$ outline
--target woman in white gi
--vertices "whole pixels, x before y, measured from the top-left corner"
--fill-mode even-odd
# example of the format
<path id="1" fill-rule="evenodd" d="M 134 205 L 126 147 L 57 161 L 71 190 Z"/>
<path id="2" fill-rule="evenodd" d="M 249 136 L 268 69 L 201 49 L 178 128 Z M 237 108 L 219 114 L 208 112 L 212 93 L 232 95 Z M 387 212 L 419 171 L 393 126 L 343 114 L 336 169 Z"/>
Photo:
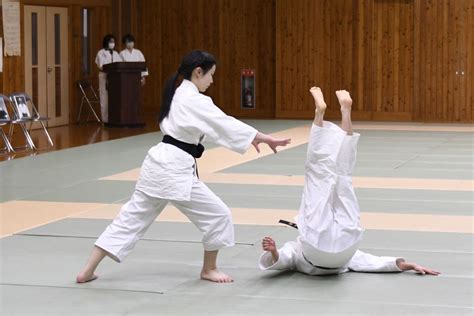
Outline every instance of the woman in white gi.
<path id="1" fill-rule="evenodd" d="M 132 197 L 122 208 L 118 216 L 98 239 L 87 264 L 77 277 L 79 283 L 95 280 L 94 271 L 101 260 L 107 255 L 120 263 L 128 254 L 169 201 L 191 220 L 203 234 L 204 260 L 200 278 L 216 282 L 233 282 L 232 278 L 217 269 L 216 262 L 219 248 L 234 246 L 234 233 L 230 210 L 207 186 L 198 179 L 196 162 L 195 158 L 199 158 L 204 148 L 200 143 L 205 139 L 240 153 L 245 153 L 252 143 L 258 151 L 258 143 L 266 143 L 275 153 L 277 147 L 287 145 L 291 140 L 280 140 L 264 134 L 224 113 L 214 104 L 211 98 L 202 94 L 213 82 L 213 76 L 216 69 L 216 61 L 211 54 L 201 51 L 193 51 L 185 56 L 177 72 L 169 78 L 165 85 L 159 119 L 161 132 L 165 135 L 162 142 L 150 149 L 143 163 L 138 181 Z M 184 79 L 176 90 L 176 85 L 179 77 Z"/>
<path id="2" fill-rule="evenodd" d="M 128 34 L 123 37 L 122 42 L 126 47 L 125 49 L 120 52 L 120 55 L 123 61 L 128 62 L 145 62 L 145 59 L 143 53 L 139 50 L 135 48 L 134 49 L 135 40 L 134 36 L 130 34 Z M 142 85 L 146 84 L 145 83 L 145 77 L 148 76 L 148 71 L 145 71 L 141 73 L 142 78 L 141 81 Z"/>
<path id="3" fill-rule="evenodd" d="M 115 37 L 111 34 L 107 34 L 103 39 L 102 46 L 104 47 L 100 50 L 99 50 L 96 56 L 95 62 L 99 69 L 99 73 L 98 77 L 99 81 L 99 88 L 101 111 L 101 117 L 103 123 L 108 123 L 108 102 L 107 79 L 107 74 L 103 70 L 103 65 L 115 62 L 123 61 L 118 52 L 114 50 L 116 41 Z"/>
<path id="4" fill-rule="evenodd" d="M 323 120 L 326 105 L 321 90 L 313 86 L 310 90 L 315 100 L 315 118 L 312 126 L 305 165 L 305 181 L 301 205 L 297 218 L 297 225 L 299 236 L 296 241 L 287 242 L 281 249 L 277 249 L 274 240 L 266 236 L 262 242 L 263 253 L 258 261 L 261 270 L 294 270 L 312 275 L 338 274 L 349 271 L 366 272 L 389 272 L 414 270 L 422 274 L 438 275 L 440 273 L 416 264 L 406 262 L 403 258 L 387 257 L 378 257 L 358 250 L 363 231 L 360 225 L 360 210 L 351 179 L 356 159 L 357 146 L 360 135 L 352 132 L 351 115 L 352 101 L 348 92 L 344 90 L 337 91 L 336 94 L 341 106 L 342 120 L 341 128 L 334 124 Z"/>

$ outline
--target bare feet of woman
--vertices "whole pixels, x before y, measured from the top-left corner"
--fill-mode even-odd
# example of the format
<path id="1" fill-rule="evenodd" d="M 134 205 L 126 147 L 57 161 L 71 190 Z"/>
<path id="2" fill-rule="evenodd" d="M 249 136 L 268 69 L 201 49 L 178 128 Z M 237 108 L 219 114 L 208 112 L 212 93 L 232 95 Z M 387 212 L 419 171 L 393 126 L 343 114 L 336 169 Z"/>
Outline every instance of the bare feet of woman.
<path id="1" fill-rule="evenodd" d="M 352 101 L 351 97 L 349 92 L 345 90 L 339 90 L 335 92 L 339 102 L 341 106 L 341 111 L 342 113 L 346 113 L 351 111 Z"/>
<path id="2" fill-rule="evenodd" d="M 201 273 L 201 279 L 204 280 L 220 283 L 230 283 L 234 281 L 233 278 L 226 274 L 217 270 L 218 269 L 215 269 L 211 270 L 202 270 Z"/>
<path id="3" fill-rule="evenodd" d="M 98 276 L 92 273 L 84 272 L 85 271 L 81 272 L 77 275 L 76 280 L 77 283 L 84 283 L 92 281 L 98 278 Z"/>
<path id="4" fill-rule="evenodd" d="M 314 123 L 319 126 L 322 127 L 324 115 L 324 113 L 326 109 L 326 105 L 321 89 L 318 87 L 313 87 L 309 90 L 313 97 L 315 102 L 315 114 Z"/>

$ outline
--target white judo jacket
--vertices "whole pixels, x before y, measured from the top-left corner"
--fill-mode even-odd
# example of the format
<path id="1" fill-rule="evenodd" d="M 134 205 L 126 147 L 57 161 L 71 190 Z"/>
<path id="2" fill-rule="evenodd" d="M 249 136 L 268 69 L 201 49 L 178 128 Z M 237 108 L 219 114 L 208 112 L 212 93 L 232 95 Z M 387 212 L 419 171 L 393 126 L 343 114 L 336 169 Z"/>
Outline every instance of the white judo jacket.
<path id="1" fill-rule="evenodd" d="M 260 256 L 259 263 L 260 270 L 292 270 L 311 275 L 317 275 L 338 274 L 350 271 L 359 272 L 399 272 L 403 271 L 397 266 L 397 261 L 405 261 L 405 258 L 400 258 L 384 256 L 376 256 L 357 250 L 353 257 L 347 264 L 340 268 L 336 269 L 324 269 L 313 266 L 304 256 L 302 251 L 301 236 L 296 239 L 298 240 L 285 243 L 283 247 L 279 249 L 279 260 L 274 263 L 270 252 L 265 252 Z"/>
<path id="2" fill-rule="evenodd" d="M 184 80 L 181 85 L 177 88 L 171 104 L 169 115 L 161 122 L 160 129 L 164 135 L 169 135 L 180 141 L 196 145 L 206 140 L 242 154 L 246 152 L 254 139 L 258 131 L 252 127 L 232 117 L 227 115 L 214 104 L 211 98 L 199 92 L 197 87 L 190 80 Z M 170 144 L 160 143 L 150 149 L 142 166 L 136 189 L 154 197 L 171 200 L 182 201 L 191 201 L 191 192 L 194 176 L 194 167 L 195 161 L 193 157 L 184 151 Z"/>

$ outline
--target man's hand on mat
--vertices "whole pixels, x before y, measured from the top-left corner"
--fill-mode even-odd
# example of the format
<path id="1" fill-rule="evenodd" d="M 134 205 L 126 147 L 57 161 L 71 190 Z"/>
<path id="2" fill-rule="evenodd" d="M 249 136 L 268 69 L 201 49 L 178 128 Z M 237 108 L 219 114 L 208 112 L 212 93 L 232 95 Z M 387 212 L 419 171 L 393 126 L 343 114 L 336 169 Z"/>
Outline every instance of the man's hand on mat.
<path id="1" fill-rule="evenodd" d="M 438 275 L 441 273 L 414 263 L 411 263 L 403 261 L 397 261 L 397 264 L 399 268 L 403 271 L 413 270 L 417 273 L 423 275 L 427 274 L 430 275 Z"/>
<path id="2" fill-rule="evenodd" d="M 253 141 L 252 140 L 252 144 L 255 148 L 258 153 L 260 153 L 259 143 L 265 143 L 271 148 L 274 153 L 277 153 L 277 147 L 281 146 L 285 146 L 291 143 L 291 139 L 277 139 L 271 136 L 258 132 Z"/>
<path id="3" fill-rule="evenodd" d="M 278 261 L 279 259 L 279 253 L 276 247 L 276 244 L 274 240 L 270 237 L 265 237 L 262 241 L 262 249 L 271 253 L 272 257 L 272 262 L 274 263 Z"/>
<path id="4" fill-rule="evenodd" d="M 262 248 L 265 252 L 266 251 L 272 252 L 276 250 L 276 245 L 274 240 L 270 237 L 265 237 L 262 241 Z"/>

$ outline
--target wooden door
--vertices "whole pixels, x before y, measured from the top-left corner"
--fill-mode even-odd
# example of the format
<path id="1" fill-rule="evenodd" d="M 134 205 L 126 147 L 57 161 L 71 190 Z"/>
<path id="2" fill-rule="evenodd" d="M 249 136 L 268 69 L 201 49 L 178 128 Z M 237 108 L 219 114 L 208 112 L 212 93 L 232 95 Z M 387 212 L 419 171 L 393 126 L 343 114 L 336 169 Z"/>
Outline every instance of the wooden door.
<path id="1" fill-rule="evenodd" d="M 24 24 L 25 34 L 25 90 L 32 97 L 33 101 L 41 115 L 49 117 L 48 127 L 54 126 L 65 125 L 69 123 L 69 78 L 68 33 L 68 9 L 59 7 L 31 6 L 26 5 L 24 10 L 25 14 Z"/>

